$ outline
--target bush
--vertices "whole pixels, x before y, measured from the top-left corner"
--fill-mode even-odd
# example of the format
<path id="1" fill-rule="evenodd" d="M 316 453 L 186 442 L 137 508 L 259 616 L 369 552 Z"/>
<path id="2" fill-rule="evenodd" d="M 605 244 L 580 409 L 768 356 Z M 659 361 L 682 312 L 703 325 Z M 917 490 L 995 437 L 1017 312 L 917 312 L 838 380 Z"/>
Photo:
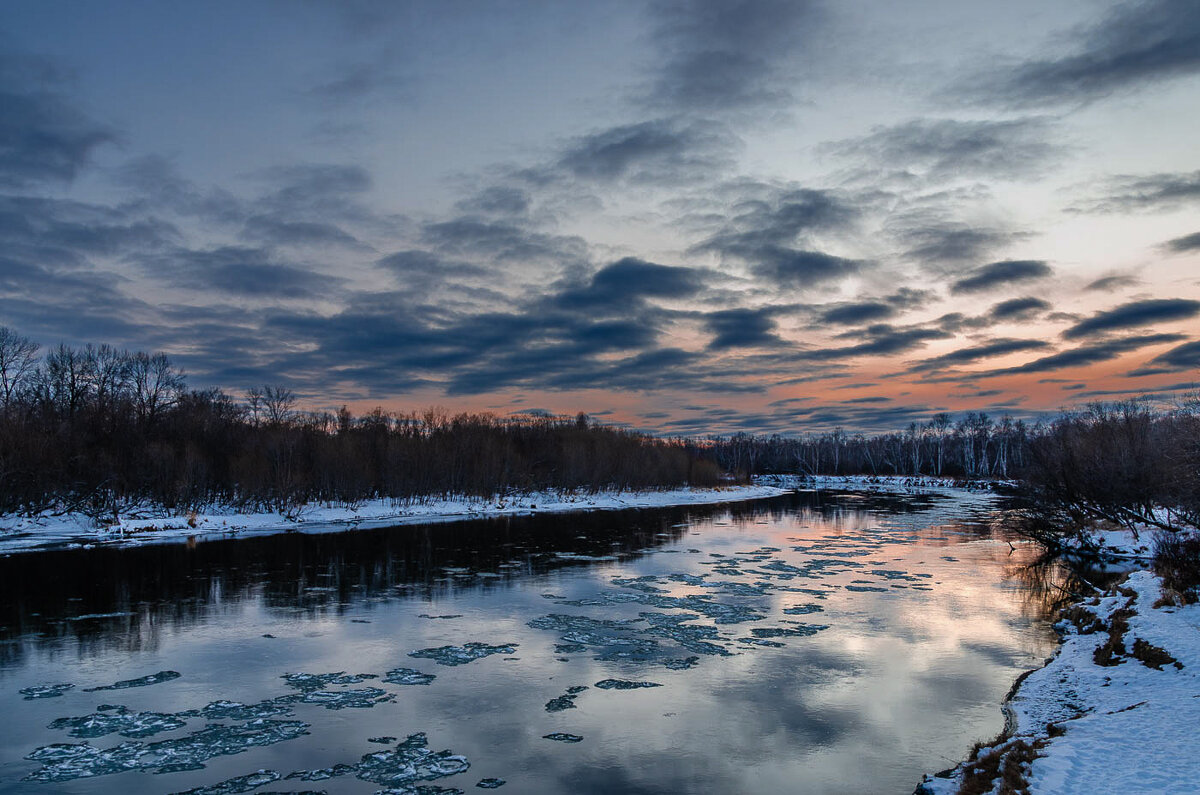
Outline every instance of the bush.
<path id="1" fill-rule="evenodd" d="M 1192 604 L 1200 600 L 1200 537 L 1194 535 L 1184 536 L 1164 533 L 1157 536 L 1154 545 L 1154 571 L 1162 579 L 1165 591 L 1181 604 Z"/>

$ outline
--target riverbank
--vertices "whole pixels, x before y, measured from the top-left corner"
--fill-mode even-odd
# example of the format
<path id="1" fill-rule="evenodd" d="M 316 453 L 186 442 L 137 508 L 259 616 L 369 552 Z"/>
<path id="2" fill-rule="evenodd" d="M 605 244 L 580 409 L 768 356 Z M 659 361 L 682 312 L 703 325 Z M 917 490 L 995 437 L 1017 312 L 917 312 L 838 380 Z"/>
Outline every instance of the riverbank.
<path id="1" fill-rule="evenodd" d="M 1007 720 L 1007 737 L 977 749 L 971 760 L 941 774 L 926 777 L 916 790 L 919 795 L 999 792 L 1064 793 L 1193 793 L 1200 778 L 1200 738 L 1193 729 L 1200 721 L 1200 604 L 1181 606 L 1164 591 L 1162 580 L 1151 571 L 1144 538 L 1109 532 L 1104 546 L 1133 569 L 1125 580 L 1107 592 L 1085 598 L 1065 610 L 1056 627 L 1064 641 L 1049 663 L 1019 680 L 1004 707 Z"/>
<path id="2" fill-rule="evenodd" d="M 51 548 L 85 548 L 98 545 L 127 546 L 286 532 L 322 533 L 357 528 L 444 522 L 543 513 L 671 507 L 745 501 L 783 495 L 790 490 L 772 485 L 741 485 L 712 488 L 680 488 L 663 490 L 584 493 L 533 492 L 488 499 L 470 497 L 440 498 L 399 502 L 387 499 L 367 501 L 353 505 L 310 504 L 288 512 L 244 512 L 231 507 L 181 514 L 137 506 L 119 512 L 110 523 L 98 525 L 92 517 L 79 513 L 45 513 L 32 517 L 0 516 L 0 555 Z"/>

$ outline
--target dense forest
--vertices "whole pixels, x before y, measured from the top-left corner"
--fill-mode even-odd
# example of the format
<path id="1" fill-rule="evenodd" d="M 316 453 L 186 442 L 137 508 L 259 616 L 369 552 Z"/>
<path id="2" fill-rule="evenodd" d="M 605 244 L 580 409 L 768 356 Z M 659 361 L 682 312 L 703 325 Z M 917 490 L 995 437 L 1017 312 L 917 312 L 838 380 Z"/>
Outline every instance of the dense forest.
<path id="1" fill-rule="evenodd" d="M 239 399 L 216 389 L 192 391 L 165 355 L 123 352 L 106 345 L 75 348 L 60 344 L 40 356 L 38 345 L 0 326 L 0 513 L 79 510 L 100 518 L 126 504 L 151 503 L 176 512 L 217 504 L 287 511 L 314 500 L 352 503 L 375 498 L 406 500 L 429 496 L 460 495 L 492 496 L 516 489 L 584 490 L 653 488 L 686 484 L 711 486 L 723 480 L 718 465 L 693 444 L 595 424 L 585 416 L 500 418 L 489 414 L 449 414 L 438 410 L 402 415 L 377 410 L 357 418 L 349 412 L 298 412 L 294 395 L 281 386 L 252 389 Z"/>
<path id="2" fill-rule="evenodd" d="M 1032 526 L 1044 532 L 1098 520 L 1171 529 L 1200 527 L 1200 398 L 1162 407 L 1138 400 L 1088 406 L 1036 424 L 969 411 L 956 419 L 944 412 L 894 433 L 867 435 L 834 431 L 785 437 L 742 434 L 698 440 L 658 438 L 627 429 L 596 424 L 587 417 L 497 416 L 483 413 L 450 415 L 440 409 L 408 414 L 300 411 L 287 388 L 266 385 L 236 397 L 217 389 L 193 390 L 165 355 L 121 351 L 107 345 L 57 346 L 47 351 L 9 329 L 0 326 L 0 513 L 79 510 L 100 518 L 124 505 L 148 503 L 179 512 L 218 504 L 286 511 L 313 501 L 354 503 L 369 499 L 407 500 L 446 495 L 496 496 L 518 490 L 600 491 L 743 482 L 758 474 L 849 474 L 996 478 L 1018 481 Z"/>

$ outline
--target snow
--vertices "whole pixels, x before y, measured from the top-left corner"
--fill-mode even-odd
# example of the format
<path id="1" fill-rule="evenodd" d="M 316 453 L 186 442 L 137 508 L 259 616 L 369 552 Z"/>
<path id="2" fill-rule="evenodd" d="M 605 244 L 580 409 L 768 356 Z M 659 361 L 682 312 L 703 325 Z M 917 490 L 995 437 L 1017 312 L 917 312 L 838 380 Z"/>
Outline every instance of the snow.
<path id="1" fill-rule="evenodd" d="M 1110 638 L 1106 630 L 1084 634 L 1066 620 L 1057 626 L 1066 635 L 1058 654 L 1044 667 L 1027 676 L 1005 707 L 1012 733 L 1041 748 L 1027 773 L 1031 792 L 1067 795 L 1106 792 L 1137 793 L 1195 793 L 1200 785 L 1200 736 L 1194 729 L 1200 722 L 1200 605 L 1152 607 L 1162 595 L 1161 581 L 1148 570 L 1137 570 L 1130 575 L 1120 591 L 1083 605 L 1107 623 L 1114 612 L 1127 606 L 1137 612 L 1128 618 L 1129 629 L 1122 638 L 1128 653 L 1137 638 L 1166 650 L 1182 667 L 1166 663 L 1158 670 L 1126 653 L 1117 665 L 1101 666 L 1094 661 L 1093 653 Z M 929 793 L 955 793 L 963 771 L 961 765 L 950 778 L 927 777 L 918 791 Z M 1106 545 L 1129 557 L 1145 542 L 1145 535 L 1135 542 L 1129 534 L 1113 533 L 1106 537 Z M 1047 723 L 1066 733 L 1051 738 Z"/>
<path id="2" fill-rule="evenodd" d="M 99 528 L 90 517 L 76 513 L 56 514 L 49 511 L 35 517 L 0 516 L 0 554 L 46 549 L 97 545 L 126 546 L 210 538 L 270 534 L 288 531 L 311 533 L 335 532 L 349 529 L 453 521 L 505 516 L 597 510 L 653 508 L 733 502 L 779 496 L 789 492 L 790 488 L 766 484 L 710 488 L 680 488 L 661 490 L 586 493 L 532 492 L 498 498 L 451 497 L 409 502 L 378 499 L 352 505 L 312 504 L 286 514 L 278 512 L 243 512 L 231 507 L 215 508 L 199 513 L 180 515 L 140 507 L 126 510 L 111 524 Z"/>

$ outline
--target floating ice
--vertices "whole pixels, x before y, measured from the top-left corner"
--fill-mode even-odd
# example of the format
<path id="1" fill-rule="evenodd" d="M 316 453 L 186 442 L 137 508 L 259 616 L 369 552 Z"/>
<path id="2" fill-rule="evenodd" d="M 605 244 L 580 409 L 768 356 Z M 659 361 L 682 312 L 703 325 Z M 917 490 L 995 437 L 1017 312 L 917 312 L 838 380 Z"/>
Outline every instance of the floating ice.
<path id="1" fill-rule="evenodd" d="M 514 654 L 518 645 L 513 643 L 496 645 L 474 642 L 470 642 L 460 646 L 445 646 L 418 650 L 408 653 L 409 657 L 432 659 L 439 664 L 450 666 L 462 665 L 495 654 Z"/>
<path id="2" fill-rule="evenodd" d="M 18 692 L 24 696 L 24 700 L 32 700 L 57 697 L 61 696 L 67 691 L 74 688 L 74 684 L 70 683 L 60 683 L 58 684 L 33 686 L 21 689 Z"/>
<path id="3" fill-rule="evenodd" d="M 163 773 L 203 768 L 206 761 L 214 757 L 241 753 L 253 747 L 267 746 L 308 734 L 308 723 L 260 719 L 233 726 L 211 724 L 186 736 L 149 743 L 127 741 L 108 749 L 97 748 L 86 742 L 75 744 L 56 744 L 40 747 L 24 758 L 42 763 L 42 768 L 29 775 L 26 780 L 56 782 L 136 770 Z"/>
<path id="4" fill-rule="evenodd" d="M 288 686 L 303 691 L 319 690 L 332 684 L 338 685 L 353 684 L 358 684 L 364 681 L 377 678 L 374 674 L 362 674 L 348 675 L 343 671 L 330 673 L 319 674 L 299 673 L 289 673 L 282 676 Z"/>
<path id="5" fill-rule="evenodd" d="M 570 709 L 576 708 L 575 701 L 577 696 L 568 694 L 556 697 L 548 701 L 545 705 L 545 711 L 550 712 L 558 712 Z"/>
<path id="6" fill-rule="evenodd" d="M 425 614 L 423 613 L 418 615 L 419 618 L 434 620 L 444 620 L 461 618 L 463 614 L 455 614 L 435 615 Z"/>
<path id="7" fill-rule="evenodd" d="M 115 713 L 98 712 L 84 716 L 58 718 L 48 725 L 52 729 L 69 729 L 68 735 L 79 738 L 93 738 L 115 733 L 131 738 L 141 738 L 182 727 L 187 723 L 175 715 L 153 712 L 131 712 L 123 707 L 118 707 Z"/>
<path id="8" fill-rule="evenodd" d="M 476 787 L 484 789 L 493 789 L 498 788 L 506 784 L 506 780 L 499 778 L 484 778 L 476 784 Z"/>
<path id="9" fill-rule="evenodd" d="M 356 768 L 353 766 L 340 763 L 330 767 L 310 770 L 296 771 L 288 774 L 285 778 L 289 780 L 294 779 L 305 781 L 322 781 L 354 773 Z"/>
<path id="10" fill-rule="evenodd" d="M 292 695 L 262 701 L 251 705 L 233 701 L 221 700 L 210 703 L 200 710 L 192 710 L 176 713 L 176 717 L 201 717 L 207 720 L 223 720 L 246 721 L 289 714 L 292 712 L 291 704 L 298 700 L 300 696 Z"/>
<path id="11" fill-rule="evenodd" d="M 381 736 L 379 737 L 374 737 L 368 738 L 368 742 L 380 744 L 390 744 L 397 741 L 398 738 L 393 736 Z"/>
<path id="12" fill-rule="evenodd" d="M 645 681 L 636 681 L 613 679 L 606 679 L 595 683 L 595 688 L 606 690 L 631 690 L 647 688 L 661 687 L 662 685 L 658 683 Z"/>
<path id="13" fill-rule="evenodd" d="M 782 612 L 787 615 L 804 615 L 819 612 L 823 612 L 823 608 L 820 604 L 809 603 L 805 604 L 784 608 Z"/>
<path id="14" fill-rule="evenodd" d="M 388 671 L 382 681 L 388 683 L 402 685 L 427 685 L 436 679 L 436 675 L 423 673 L 415 669 L 400 667 Z"/>
<path id="15" fill-rule="evenodd" d="M 793 628 L 752 628 L 750 631 L 753 636 L 757 638 L 802 637 L 814 635 L 818 632 L 828 628 L 828 625 L 798 625 Z"/>
<path id="16" fill-rule="evenodd" d="M 889 589 L 875 586 L 855 585 L 845 585 L 846 590 L 854 592 L 885 592 Z"/>
<path id="17" fill-rule="evenodd" d="M 338 691 L 307 691 L 300 700 L 305 703 L 323 705 L 326 709 L 337 710 L 348 708 L 370 708 L 382 703 L 389 702 L 395 700 L 395 695 L 374 687 L 363 688 Z"/>
<path id="18" fill-rule="evenodd" d="M 427 781 L 459 774 L 467 770 L 471 766 L 465 757 L 453 754 L 448 750 L 432 752 L 427 748 L 427 736 L 424 732 L 411 735 L 391 750 L 384 750 L 364 755 L 355 768 L 357 778 L 390 787 L 412 788 L 418 781 Z"/>
<path id="19" fill-rule="evenodd" d="M 229 779 L 214 785 L 199 787 L 173 794 L 176 795 L 234 795 L 247 792 L 278 780 L 282 777 L 277 771 L 261 769 L 253 773 Z"/>
<path id="20" fill-rule="evenodd" d="M 117 690 L 148 686 L 180 678 L 181 674 L 175 671 L 160 671 L 160 672 L 132 679 L 119 681 L 109 685 L 86 688 L 82 692 L 91 692 Z"/>
<path id="21" fill-rule="evenodd" d="M 543 738 L 560 742 L 571 743 L 576 743 L 581 742 L 584 738 L 580 736 L 572 734 L 560 732 L 555 732 L 543 736 Z"/>

